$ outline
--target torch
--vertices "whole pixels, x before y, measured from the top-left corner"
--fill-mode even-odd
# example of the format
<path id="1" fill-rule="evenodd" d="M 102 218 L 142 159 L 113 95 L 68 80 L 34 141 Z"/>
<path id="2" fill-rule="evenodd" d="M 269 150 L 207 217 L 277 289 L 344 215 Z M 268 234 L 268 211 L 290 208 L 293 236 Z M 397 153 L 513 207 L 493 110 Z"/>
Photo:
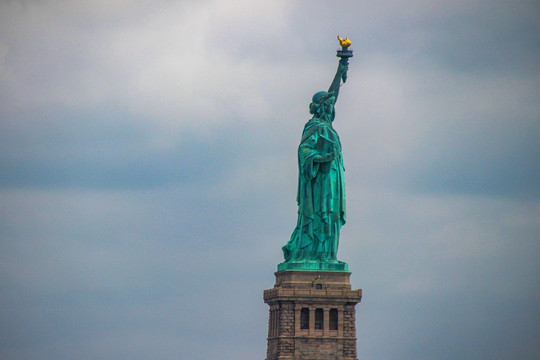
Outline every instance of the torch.
<path id="1" fill-rule="evenodd" d="M 348 38 L 342 39 L 338 34 L 337 38 L 339 41 L 342 50 L 338 50 L 336 56 L 340 58 L 345 64 L 348 64 L 348 59 L 352 57 L 353 57 L 353 51 L 347 49 L 351 46 L 351 42 Z M 343 83 L 345 83 L 347 78 L 347 73 L 345 72 L 342 76 Z"/>

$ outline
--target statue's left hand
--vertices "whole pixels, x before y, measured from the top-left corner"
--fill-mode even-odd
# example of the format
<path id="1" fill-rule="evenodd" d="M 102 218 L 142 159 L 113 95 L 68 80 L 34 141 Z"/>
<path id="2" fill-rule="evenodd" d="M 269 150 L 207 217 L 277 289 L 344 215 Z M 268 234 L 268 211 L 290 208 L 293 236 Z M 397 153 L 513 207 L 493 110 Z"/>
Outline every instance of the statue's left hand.
<path id="1" fill-rule="evenodd" d="M 337 154 L 336 150 L 333 151 L 325 155 L 316 155 L 314 158 L 314 162 L 317 162 L 322 163 L 331 161 L 335 159 L 337 155 Z"/>

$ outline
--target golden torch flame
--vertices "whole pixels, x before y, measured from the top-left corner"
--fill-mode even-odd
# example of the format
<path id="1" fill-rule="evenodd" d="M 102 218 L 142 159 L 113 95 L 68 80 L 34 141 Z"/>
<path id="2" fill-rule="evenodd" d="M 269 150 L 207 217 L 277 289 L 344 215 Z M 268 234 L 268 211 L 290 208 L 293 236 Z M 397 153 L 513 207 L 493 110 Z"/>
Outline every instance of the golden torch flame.
<path id="1" fill-rule="evenodd" d="M 348 38 L 342 39 L 338 34 L 337 38 L 339 41 L 340 45 L 344 50 L 348 48 L 351 44 L 351 42 Z"/>

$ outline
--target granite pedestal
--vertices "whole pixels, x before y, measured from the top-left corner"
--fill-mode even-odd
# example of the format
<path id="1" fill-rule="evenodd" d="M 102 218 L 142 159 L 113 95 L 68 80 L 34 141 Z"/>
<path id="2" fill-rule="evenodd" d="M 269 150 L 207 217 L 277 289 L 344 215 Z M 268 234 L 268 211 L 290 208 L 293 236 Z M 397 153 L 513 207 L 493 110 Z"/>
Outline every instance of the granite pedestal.
<path id="1" fill-rule="evenodd" d="M 291 271 L 276 271 L 276 282 L 273 288 L 264 291 L 264 300 L 270 307 L 268 334 L 268 344 L 266 360 L 357 360 L 356 346 L 355 305 L 361 301 L 362 293 L 361 289 L 352 290 L 349 279 L 351 273 L 344 271 Z"/>

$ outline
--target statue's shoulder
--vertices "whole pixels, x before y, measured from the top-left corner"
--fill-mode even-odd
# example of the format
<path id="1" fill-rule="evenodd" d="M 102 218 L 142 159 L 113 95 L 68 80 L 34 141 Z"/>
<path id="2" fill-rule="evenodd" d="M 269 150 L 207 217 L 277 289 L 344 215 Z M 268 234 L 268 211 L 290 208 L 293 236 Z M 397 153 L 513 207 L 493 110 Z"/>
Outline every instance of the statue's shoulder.
<path id="1" fill-rule="evenodd" d="M 327 136 L 330 131 L 330 127 L 324 122 L 318 119 L 310 119 L 306 124 L 303 131 L 301 143 L 314 136 L 316 137 L 321 136 Z"/>
<path id="2" fill-rule="evenodd" d="M 304 131 L 311 129 L 324 130 L 328 128 L 328 124 L 319 119 L 313 118 L 308 121 L 305 126 Z"/>
<path id="3" fill-rule="evenodd" d="M 304 140 L 317 133 L 318 134 L 325 126 L 325 124 L 321 121 L 317 119 L 310 119 L 305 125 L 303 132 L 302 139 Z"/>

